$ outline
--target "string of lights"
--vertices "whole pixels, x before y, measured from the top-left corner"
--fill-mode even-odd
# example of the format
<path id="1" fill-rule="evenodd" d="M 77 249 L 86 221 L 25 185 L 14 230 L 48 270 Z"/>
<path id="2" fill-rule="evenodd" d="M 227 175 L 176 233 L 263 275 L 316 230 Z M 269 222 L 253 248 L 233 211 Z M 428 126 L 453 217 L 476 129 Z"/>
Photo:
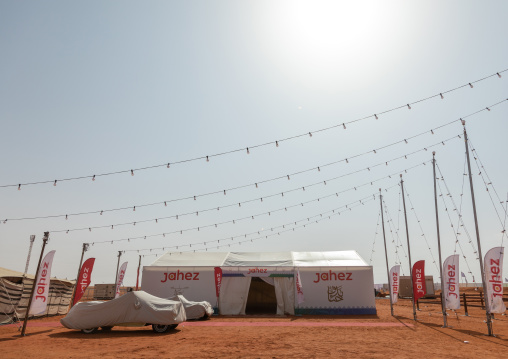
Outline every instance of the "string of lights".
<path id="1" fill-rule="evenodd" d="M 457 211 L 458 212 L 456 204 L 452 194 L 441 171 L 438 163 L 436 161 L 436 167 L 438 171 L 439 175 L 438 176 L 438 184 L 440 179 L 443 183 L 447 192 L 447 196 L 449 197 L 451 202 L 453 206 L 453 211 Z M 462 215 L 458 217 L 460 221 L 460 226 L 463 228 L 464 232 L 468 238 L 468 241 L 472 248 L 475 255 L 478 256 L 478 253 L 477 249 L 474 245 L 472 238 L 463 220 Z M 467 173 L 464 173 L 464 176 L 467 176 Z M 446 206 L 445 210 L 447 211 L 448 209 Z M 479 260 L 479 258 L 478 257 L 475 259 Z M 464 155 L 466 155 L 465 152 Z"/>
<path id="2" fill-rule="evenodd" d="M 110 212 L 129 210 L 135 211 L 140 208 L 154 206 L 162 206 L 167 207 L 168 203 L 172 203 L 187 200 L 197 200 L 197 198 L 219 194 L 226 194 L 232 191 L 254 186 L 258 189 L 260 184 L 274 181 L 284 179 L 288 180 L 292 177 L 311 171 L 316 171 L 321 172 L 321 168 L 342 162 L 350 163 L 348 158 L 340 160 L 308 169 L 299 171 L 286 175 L 263 180 L 261 181 L 206 193 L 190 196 L 171 199 L 162 201 L 131 206 L 79 212 L 65 214 L 12 218 L 5 218 L 3 221 L 4 224 L 10 221 L 20 221 L 55 218 L 63 218 L 67 220 L 69 217 L 73 217 L 92 214 L 97 214 L 101 215 Z M 443 140 L 409 153 L 359 170 L 311 184 L 285 191 L 284 193 L 288 193 L 300 190 L 339 179 L 346 176 L 364 171 L 370 171 L 372 168 L 384 165 L 403 158 L 406 159 L 410 156 L 438 145 L 443 144 L 455 138 L 461 138 L 459 133 L 459 135 Z M 372 153 L 376 153 L 381 149 L 386 148 L 398 143 L 408 143 L 408 139 L 414 138 L 430 132 L 426 131 L 421 133 L 379 148 L 374 150 L 355 155 L 349 158 L 353 158 Z M 170 216 L 145 220 L 145 222 L 154 221 L 161 219 L 176 218 L 188 215 L 193 215 L 200 212 L 205 212 L 215 210 L 218 208 L 216 207 L 198 211 L 178 214 Z M 233 203 L 219 208 L 226 208 L 260 200 L 257 198 L 246 201 Z M 281 195 L 281 193 L 276 193 L 262 198 L 268 198 Z M 443 127 L 455 122 L 453 121 L 438 127 Z M 88 227 L 80 230 L 88 230 Z M 133 222 L 125 223 L 126 224 L 133 224 Z M 141 223 L 140 220 L 135 223 Z M 110 225 L 103 227 L 112 227 Z M 433 130 L 430 131 L 434 134 Z"/>
<path id="3" fill-rule="evenodd" d="M 474 277 L 472 272 L 470 266 L 459 239 L 460 232 L 457 232 L 454 227 L 452 218 L 451 218 L 449 210 L 448 212 L 448 207 L 445 198 L 448 196 L 444 196 L 444 194 L 442 190 L 441 185 L 439 181 L 437 181 L 437 187 L 439 192 L 439 196 L 442 200 L 445 210 L 451 226 L 450 228 L 451 228 L 454 234 L 455 240 L 455 245 L 454 254 L 456 254 L 457 250 L 457 245 L 459 248 L 462 256 L 465 262 L 468 269 L 468 272 L 472 277 L 474 283 Z M 461 216 L 460 212 L 456 215 Z"/>
<path id="4" fill-rule="evenodd" d="M 401 265 L 401 269 L 403 276 L 405 272 L 403 265 L 402 267 L 401 259 L 399 253 L 399 248 L 402 249 L 403 255 L 404 253 L 405 258 L 409 258 L 400 240 L 399 233 L 398 235 L 398 230 L 395 230 L 392 217 L 391 216 L 387 205 L 385 201 L 383 199 L 383 206 L 387 219 L 386 223 L 388 224 L 389 229 L 392 240 L 392 244 L 396 245 L 395 246 L 395 250 L 396 262 L 394 263 Z M 394 229 L 396 237 L 394 237 Z"/>
<path id="5" fill-rule="evenodd" d="M 266 239 L 273 236 L 278 236 L 282 233 L 289 232 L 293 232 L 297 229 L 305 228 L 310 225 L 318 223 L 324 220 L 329 220 L 333 217 L 341 214 L 350 212 L 353 208 L 365 205 L 365 203 L 375 200 L 378 193 L 373 194 L 361 199 L 331 210 L 309 217 L 300 220 L 294 221 L 281 225 L 254 232 L 244 234 L 206 241 L 202 241 L 193 243 L 173 245 L 154 248 L 132 249 L 123 250 L 122 252 L 140 252 L 149 251 L 151 252 L 159 250 L 163 251 L 171 249 L 179 250 L 181 248 L 189 247 L 188 251 L 180 251 L 175 253 L 192 252 L 198 250 L 206 250 L 214 248 L 229 247 L 233 244 L 240 244 L 246 242 L 252 242 L 259 239 Z M 246 238 L 256 234 L 260 237 L 254 238 Z M 394 185 L 385 189 L 386 192 L 397 185 Z M 233 240 L 243 238 L 243 240 L 236 242 Z M 206 246 L 203 248 L 195 248 L 198 246 Z M 267 234 L 260 235 L 266 232 L 274 232 Z M 220 243 L 225 241 L 228 242 L 221 245 Z M 161 255 L 155 252 L 153 255 Z M 338 210 L 344 208 L 343 212 Z M 297 224 L 302 222 L 306 224 Z M 211 244 L 217 242 L 217 244 Z"/>
<path id="6" fill-rule="evenodd" d="M 343 193 L 347 191 L 357 190 L 359 188 L 370 185 L 372 186 L 374 182 L 390 178 L 401 172 L 397 172 L 373 181 L 368 181 L 355 187 L 350 188 L 341 192 L 337 192 L 318 198 L 285 207 L 255 215 L 250 215 L 245 217 L 207 225 L 161 233 L 154 235 L 144 235 L 136 237 L 132 237 L 115 240 L 109 240 L 93 243 L 111 243 L 123 241 L 128 241 L 138 239 L 144 239 L 157 236 L 157 237 L 175 234 L 183 234 L 183 232 L 194 231 L 199 231 L 204 228 L 216 228 L 222 224 L 234 224 L 242 220 L 248 220 L 257 218 L 263 215 L 270 215 L 273 213 L 284 212 L 288 209 L 303 206 L 308 203 L 314 202 L 318 202 L 322 199 L 337 197 L 339 193 Z M 403 170 L 405 172 L 424 165 L 424 162 Z"/>
<path id="7" fill-rule="evenodd" d="M 375 232 L 374 238 L 372 246 L 371 254 L 369 262 L 370 266 L 372 263 L 373 257 L 374 251 L 375 253 L 375 248 L 376 238 L 378 234 L 379 222 L 380 224 L 381 210 L 378 214 L 377 222 Z"/>
<path id="8" fill-rule="evenodd" d="M 314 134 L 338 128 L 347 129 L 346 125 L 369 119 L 373 119 L 378 120 L 380 116 L 390 112 L 405 108 L 410 110 L 411 106 L 435 98 L 445 99 L 443 95 L 467 87 L 473 88 L 473 84 L 483 81 L 492 77 L 497 77 L 502 78 L 501 74 L 508 70 L 506 69 L 482 78 L 437 94 L 430 96 L 399 106 L 364 117 L 319 129 L 287 137 L 277 140 L 244 147 L 232 150 L 180 160 L 167 162 L 159 164 L 140 167 L 116 171 L 112 171 L 96 174 L 64 178 L 49 180 L 35 181 L 13 184 L 8 184 L 0 185 L 1 188 L 17 187 L 19 191 L 22 186 L 45 184 L 52 183 L 55 187 L 58 182 L 64 182 L 87 179 L 95 180 L 100 177 L 130 173 L 133 177 L 135 172 L 158 168 L 169 168 L 173 165 L 186 163 L 196 161 L 205 160 L 209 162 L 211 158 L 217 157 L 239 152 L 244 152 L 249 155 L 252 149 L 267 146 L 274 146 L 279 147 L 279 143 L 303 137 L 312 137 Z M 489 106 L 485 109 L 490 111 Z"/>
<path id="9" fill-rule="evenodd" d="M 386 179 L 390 179 L 401 172 L 399 171 L 377 179 L 365 182 L 365 183 L 350 187 L 344 190 L 334 192 L 330 194 L 309 200 L 267 211 L 255 214 L 215 223 L 191 228 L 175 230 L 175 231 L 164 233 L 169 235 L 178 233 L 183 234 L 183 232 L 194 231 L 199 231 L 202 229 L 215 227 L 216 228 L 221 225 L 230 224 L 235 224 L 238 222 L 251 219 L 253 220 L 259 217 L 267 215 L 269 216 L 273 213 L 282 212 L 286 212 L 290 209 L 302 206 L 314 202 L 320 202 L 321 200 L 338 197 L 341 194 L 361 188 L 368 185 L 372 186 L 373 184 Z M 402 172 L 407 173 L 407 171 L 425 165 L 425 162 L 419 164 L 402 170 Z M 83 228 L 89 230 L 90 233 L 93 228 L 111 228 L 108 226 L 100 226 L 94 227 Z M 50 233 L 61 233 L 63 232 L 68 233 L 74 230 L 57 230 Z M 140 222 L 130 222 L 134 225 Z M 74 229 L 75 232 L 83 229 Z M 112 224 L 111 229 L 115 228 Z M 158 224 L 158 221 L 154 222 Z"/>
<path id="10" fill-rule="evenodd" d="M 503 220 L 502 220 L 490 191 L 489 190 L 489 186 L 492 188 L 497 199 L 500 204 L 502 210 L 505 211 L 503 207 L 504 200 L 502 201 L 496 190 L 494 185 L 492 181 L 488 175 L 487 171 L 480 159 L 478 153 L 472 143 L 470 139 L 468 138 L 469 143 L 472 149 L 473 156 L 476 165 L 479 172 L 478 174 L 481 178 L 483 182 L 492 204 L 494 208 L 501 225 L 502 230 L 501 234 L 505 232 L 505 228 L 503 224 Z M 485 179 L 484 174 L 487 178 L 487 180 Z"/>
<path id="11" fill-rule="evenodd" d="M 167 216 L 128 222 L 97 226 L 90 226 L 72 229 L 56 230 L 51 231 L 52 233 L 80 231 L 84 231 L 88 230 L 90 232 L 94 229 L 101 229 L 108 228 L 113 229 L 116 227 L 130 225 L 134 225 L 142 223 L 159 223 L 159 221 L 173 218 L 178 219 L 185 216 L 193 215 L 197 216 L 201 213 L 204 213 L 212 211 L 218 211 L 225 208 L 235 207 L 242 208 L 243 205 L 254 202 L 263 201 L 269 198 L 278 197 L 284 197 L 284 195 L 298 191 L 304 191 L 309 188 L 319 185 L 323 185 L 351 175 L 366 171 L 369 172 L 373 169 L 380 166 L 386 166 L 390 163 L 402 159 L 406 159 L 410 156 L 422 151 L 426 151 L 430 148 L 441 145 L 445 143 L 460 137 L 460 135 L 458 135 L 425 147 L 407 154 L 385 161 L 348 173 L 321 181 L 294 188 L 284 191 L 271 194 L 263 197 L 259 197 L 226 205 L 208 208 L 203 210 L 199 210 L 190 212 Z M 349 191 L 355 189 L 360 186 L 354 186 L 350 188 L 336 193 L 335 194 Z M 377 181 L 387 178 L 386 176 L 384 177 L 370 181 L 371 185 Z M 421 163 L 425 165 L 428 161 Z M 395 174 L 390 174 L 388 178 L 390 177 Z"/>
<path id="12" fill-rule="evenodd" d="M 429 244 L 425 234 L 421 225 L 421 222 L 417 214 L 413 204 L 407 188 L 407 183 L 405 193 L 411 207 L 410 209 L 414 214 L 421 232 L 421 237 L 423 237 L 425 241 L 427 247 L 429 251 L 434 264 L 437 270 L 439 271 L 439 267 L 436 262 L 435 258 L 432 252 L 431 246 Z"/>

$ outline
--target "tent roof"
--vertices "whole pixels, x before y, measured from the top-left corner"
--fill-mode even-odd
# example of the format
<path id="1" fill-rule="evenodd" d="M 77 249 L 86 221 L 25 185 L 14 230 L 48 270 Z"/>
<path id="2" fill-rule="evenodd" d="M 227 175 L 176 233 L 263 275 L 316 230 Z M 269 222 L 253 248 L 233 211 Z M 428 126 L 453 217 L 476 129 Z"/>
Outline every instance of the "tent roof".
<path id="1" fill-rule="evenodd" d="M 185 266 L 196 267 L 200 266 L 213 267 L 250 267 L 254 266 L 269 267 L 346 267 L 365 267 L 369 266 L 361 256 L 354 250 L 347 251 L 311 252 L 204 252 L 198 252 L 194 253 L 190 252 L 176 253 L 169 252 L 163 255 L 150 265 L 155 266 Z"/>
<path id="2" fill-rule="evenodd" d="M 23 278 L 23 273 L 21 272 L 16 271 L 1 267 L 0 268 L 0 278 L 6 278 L 4 277 L 11 278 Z M 75 281 L 73 280 L 62 279 L 53 277 L 52 276 L 51 280 L 71 283 L 75 283 Z M 35 276 L 27 273 L 24 277 L 31 279 L 35 279 Z"/>

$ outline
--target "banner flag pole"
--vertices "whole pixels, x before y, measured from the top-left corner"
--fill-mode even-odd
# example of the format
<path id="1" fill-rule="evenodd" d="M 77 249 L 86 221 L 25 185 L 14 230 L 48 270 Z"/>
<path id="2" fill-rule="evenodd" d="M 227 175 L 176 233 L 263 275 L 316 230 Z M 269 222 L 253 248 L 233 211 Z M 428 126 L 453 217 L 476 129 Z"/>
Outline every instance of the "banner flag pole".
<path id="1" fill-rule="evenodd" d="M 389 291 L 390 293 L 389 298 L 390 296 L 390 301 L 391 315 L 394 316 L 394 312 L 392 298 L 392 291 L 390 279 L 390 273 L 388 261 L 387 250 L 384 221 L 383 208 L 382 199 L 381 188 L 379 188 L 380 195 L 379 193 L 380 200 L 381 212 L 382 226 L 384 243 L 385 255 L 388 280 Z"/>
<path id="2" fill-rule="evenodd" d="M 433 151 L 433 159 L 432 161 L 433 165 L 434 189 L 435 209 L 436 217 L 437 239 L 438 243 L 439 265 L 440 273 L 441 289 L 442 301 L 441 299 L 442 306 L 442 310 L 444 325 L 442 326 L 446 329 L 447 325 L 446 300 L 445 299 L 445 287 L 443 275 L 443 265 L 441 253 L 440 238 L 439 220 L 438 211 L 437 190 L 436 179 L 436 170 L 435 151 Z"/>
<path id="3" fill-rule="evenodd" d="M 464 137 L 469 178 L 471 194 L 476 235 L 481 274 L 482 278 L 483 292 L 485 296 L 487 293 L 487 284 L 484 270 L 483 259 L 481 250 L 481 246 L 476 208 L 472 176 L 471 171 L 469 151 L 467 134 L 465 124 L 465 120 L 461 120 L 464 130 Z M 492 325 L 489 304 L 486 300 L 485 308 L 486 312 L 488 335 L 493 337 Z"/>
<path id="4" fill-rule="evenodd" d="M 76 282 L 74 288 L 73 294 L 71 298 L 70 307 L 71 309 L 73 306 L 74 300 L 76 295 L 79 277 L 80 272 L 82 265 L 84 254 L 88 249 L 89 248 L 89 244 L 87 243 L 83 243 L 81 257 L 76 278 Z"/>
<path id="5" fill-rule="evenodd" d="M 141 257 L 143 256 L 139 255 L 139 261 L 137 273 L 136 286 L 136 291 L 138 291 L 139 285 L 138 286 L 139 281 L 139 277 L 141 262 Z"/>
<path id="6" fill-rule="evenodd" d="M 24 276 L 27 274 L 30 260 L 31 256 L 31 253 L 34 241 L 35 241 L 35 235 L 30 235 L 30 244 L 28 253 L 27 258 L 25 269 L 23 275 Z"/>
<path id="7" fill-rule="evenodd" d="M 410 275 L 411 287 L 412 297 L 413 315 L 415 322 L 417 319 L 416 310 L 413 286 L 412 267 L 411 257 L 410 250 L 409 231 L 408 230 L 407 215 L 405 201 L 404 189 L 403 184 L 402 174 L 400 174 L 401 182 L 401 187 L 403 203 L 404 213 L 406 232 L 407 241 L 408 249 L 409 271 Z"/>
<path id="8" fill-rule="evenodd" d="M 43 239 L 43 244 L 38 264 L 34 279 L 33 285 L 31 291 L 28 304 L 27 307 L 23 325 L 21 335 L 23 338 L 25 335 L 26 327 L 29 315 L 29 313 L 34 293 L 36 285 L 35 280 L 36 282 L 39 271 L 44 251 L 47 241 L 48 243 L 49 237 L 49 232 L 44 232 Z"/>
<path id="9" fill-rule="evenodd" d="M 118 274 L 120 258 L 122 254 L 122 251 L 118 251 L 118 256 L 117 267 L 115 277 L 115 287 L 116 289 L 118 278 Z"/>

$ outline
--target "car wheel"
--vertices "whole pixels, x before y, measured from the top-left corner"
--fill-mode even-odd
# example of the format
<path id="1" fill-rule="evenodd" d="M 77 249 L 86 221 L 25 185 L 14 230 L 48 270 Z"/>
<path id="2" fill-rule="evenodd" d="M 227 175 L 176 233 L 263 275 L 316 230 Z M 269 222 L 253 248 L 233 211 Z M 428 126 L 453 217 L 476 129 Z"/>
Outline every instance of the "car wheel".
<path id="1" fill-rule="evenodd" d="M 152 330 L 157 333 L 164 333 L 171 329 L 169 325 L 153 324 L 152 326 Z"/>
<path id="2" fill-rule="evenodd" d="M 90 328 L 86 329 L 83 329 L 80 331 L 86 334 L 92 334 L 96 332 L 98 328 Z"/>
<path id="3" fill-rule="evenodd" d="M 113 327 L 114 326 L 105 326 L 100 328 L 102 329 L 100 330 L 105 331 L 111 331 Z"/>
<path id="4" fill-rule="evenodd" d="M 174 329 L 179 325 L 177 324 L 172 324 L 174 325 L 169 325 L 169 329 L 173 330 Z"/>

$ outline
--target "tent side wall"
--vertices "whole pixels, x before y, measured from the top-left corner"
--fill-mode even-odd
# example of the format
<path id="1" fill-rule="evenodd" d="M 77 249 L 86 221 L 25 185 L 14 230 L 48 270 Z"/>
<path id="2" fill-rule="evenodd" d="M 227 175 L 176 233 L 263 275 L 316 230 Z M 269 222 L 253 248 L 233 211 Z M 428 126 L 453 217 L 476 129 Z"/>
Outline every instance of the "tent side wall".
<path id="1" fill-rule="evenodd" d="M 176 267 L 154 266 L 144 266 L 142 276 L 141 289 L 155 296 L 163 298 L 169 298 L 175 295 L 182 295 L 186 298 L 192 301 L 207 301 L 216 307 L 217 303 L 214 274 L 214 267 L 190 267 L 180 266 Z"/>
<path id="2" fill-rule="evenodd" d="M 295 314 L 307 314 L 314 315 L 318 314 L 331 315 L 376 315 L 374 288 L 373 271 L 372 267 L 300 267 L 299 269 L 305 301 L 299 305 L 296 300 L 295 307 L 296 305 Z"/>

